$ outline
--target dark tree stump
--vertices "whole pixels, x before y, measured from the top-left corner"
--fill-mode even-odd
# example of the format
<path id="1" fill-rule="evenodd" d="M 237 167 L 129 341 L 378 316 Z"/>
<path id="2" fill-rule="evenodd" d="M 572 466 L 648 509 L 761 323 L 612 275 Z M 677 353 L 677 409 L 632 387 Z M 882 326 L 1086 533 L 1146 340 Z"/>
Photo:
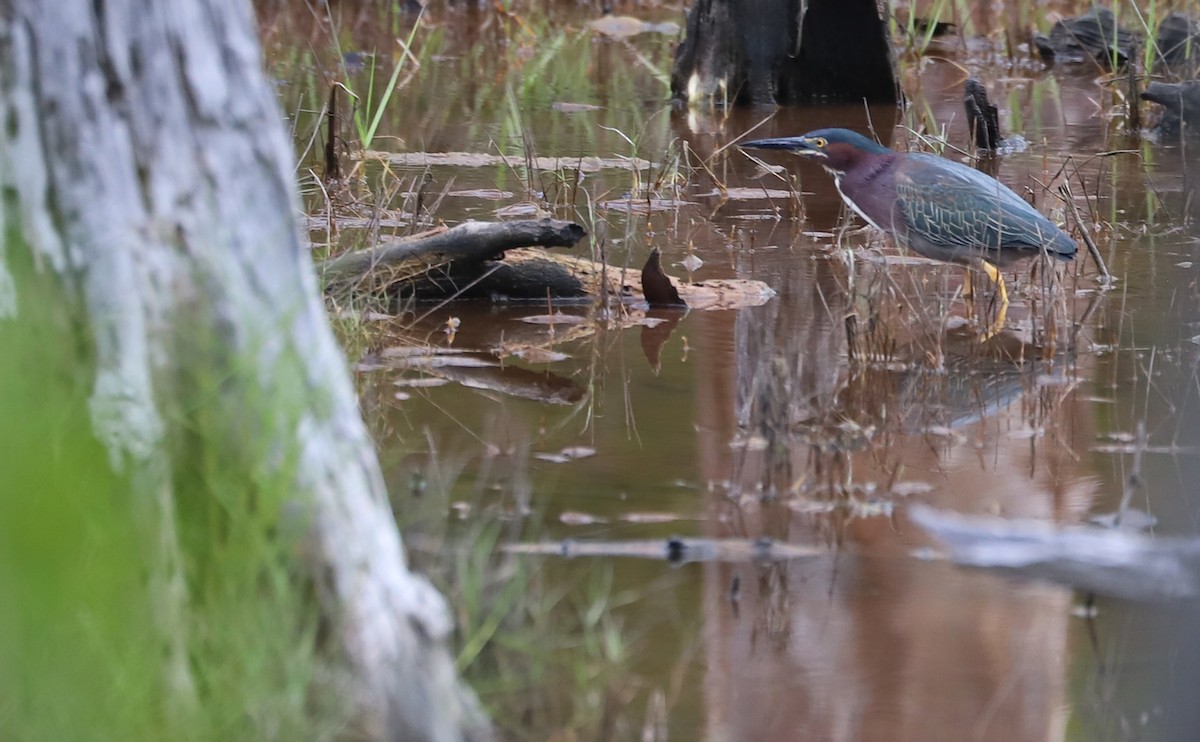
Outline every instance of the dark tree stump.
<path id="1" fill-rule="evenodd" d="M 896 102 L 898 95 L 892 51 L 883 15 L 873 0 L 809 0 L 806 6 L 803 0 L 697 0 L 689 12 L 685 38 L 677 50 L 671 77 L 672 96 L 693 105 L 723 104 L 762 105 L 838 101 Z"/>
<path id="2" fill-rule="evenodd" d="M 1192 133 L 1200 131 L 1200 79 L 1179 83 L 1169 83 L 1157 82 L 1151 83 L 1141 95 L 1141 98 L 1161 105 L 1163 110 L 1156 129 L 1161 136 L 1178 136 L 1181 131 Z"/>
<path id="3" fill-rule="evenodd" d="M 1101 7 L 1094 7 L 1085 14 L 1076 18 L 1060 20 L 1054 26 L 1049 37 L 1037 34 L 1032 39 L 1039 54 L 1047 63 L 1064 62 L 1071 63 L 1094 62 L 1103 69 L 1124 66 L 1132 56 L 1131 48 L 1136 39 L 1130 31 L 1118 26 L 1111 10 Z"/>
<path id="4" fill-rule="evenodd" d="M 979 80 L 970 77 L 965 84 L 964 102 L 970 139 L 974 147 L 992 152 L 996 151 L 1003 142 L 1000 132 L 997 107 L 990 102 L 986 88 Z"/>

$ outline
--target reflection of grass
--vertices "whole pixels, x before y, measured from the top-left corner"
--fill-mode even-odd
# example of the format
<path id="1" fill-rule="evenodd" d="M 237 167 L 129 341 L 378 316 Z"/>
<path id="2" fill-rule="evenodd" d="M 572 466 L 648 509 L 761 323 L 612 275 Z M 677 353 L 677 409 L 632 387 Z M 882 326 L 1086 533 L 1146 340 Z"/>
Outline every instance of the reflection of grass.
<path id="1" fill-rule="evenodd" d="M 538 513 L 525 520 L 512 520 L 513 511 L 526 512 L 527 458 L 518 454 L 469 485 L 460 477 L 472 468 L 463 459 L 435 453 L 425 473 L 414 478 L 422 483 L 421 494 L 398 509 L 416 567 L 429 575 L 448 598 L 455 616 L 459 669 L 480 698 L 503 739 L 636 739 L 651 688 L 637 680 L 635 644 L 617 613 L 643 597 L 640 592 L 616 589 L 613 564 L 605 561 L 563 563 L 504 554 L 502 545 L 516 539 L 537 540 Z M 440 532 L 451 492 L 460 493 L 464 484 L 477 494 L 465 493 L 470 521 L 427 543 L 420 532 Z M 484 494 L 497 490 L 510 492 L 498 504 Z"/>
<path id="2" fill-rule="evenodd" d="M 152 464 L 129 476 L 112 472 L 107 451 L 93 436 L 88 404 L 96 371 L 86 335 L 74 325 L 58 285 L 20 270 L 19 319 L 0 321 L 0 339 L 6 350 L 0 365 L 0 461 L 7 491 L 0 501 L 0 739 L 91 740 L 332 739 L 344 721 L 318 701 L 331 693 L 313 693 L 318 676 L 317 614 L 297 558 L 297 539 L 282 527 L 286 499 L 292 496 L 285 465 L 262 467 L 261 447 L 246 445 L 272 426 L 265 420 L 247 420 L 242 440 L 231 441 L 227 424 L 230 401 L 221 379 L 194 385 L 187 421 L 168 420 L 167 429 L 182 432 L 169 446 L 180 446 L 164 493 L 145 485 L 163 470 Z M 11 268 L 15 245 L 6 245 Z"/>
<path id="3" fill-rule="evenodd" d="M 630 640 L 614 612 L 614 601 L 628 602 L 613 591 L 613 565 L 596 561 L 578 583 L 546 577 L 542 562 L 498 555 L 501 526 L 478 518 L 452 550 L 458 554 L 443 574 L 443 587 L 455 609 L 459 632 L 459 668 L 481 699 L 495 723 L 514 739 L 545 739 L 559 731 L 580 739 L 601 739 L 600 730 L 633 725 L 631 703 L 638 688 L 630 680 L 632 658 Z"/>

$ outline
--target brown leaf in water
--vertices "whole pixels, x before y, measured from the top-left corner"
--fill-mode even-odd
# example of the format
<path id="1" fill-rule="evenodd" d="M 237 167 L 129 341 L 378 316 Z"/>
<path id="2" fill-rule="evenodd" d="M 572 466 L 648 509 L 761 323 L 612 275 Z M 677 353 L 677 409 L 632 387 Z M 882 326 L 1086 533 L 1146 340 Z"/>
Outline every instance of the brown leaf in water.
<path id="1" fill-rule="evenodd" d="M 643 294 L 648 304 L 652 307 L 661 307 L 666 306 L 683 307 L 687 306 L 668 276 L 663 271 L 660 260 L 661 254 L 657 247 L 652 250 L 642 271 L 641 278 Z"/>

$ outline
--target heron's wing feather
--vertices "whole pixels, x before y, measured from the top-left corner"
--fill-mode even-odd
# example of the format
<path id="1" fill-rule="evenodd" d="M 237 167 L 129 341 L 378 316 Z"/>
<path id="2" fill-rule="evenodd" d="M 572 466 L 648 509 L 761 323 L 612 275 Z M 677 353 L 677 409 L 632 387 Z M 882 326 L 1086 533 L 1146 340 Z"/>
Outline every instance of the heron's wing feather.
<path id="1" fill-rule="evenodd" d="M 910 232 L 933 244 L 946 247 L 983 248 L 988 249 L 1013 248 L 1036 249 L 1055 242 L 1060 232 L 1056 226 L 999 181 L 958 163 L 929 155 L 914 154 L 908 156 L 896 172 L 897 203 L 896 214 Z"/>

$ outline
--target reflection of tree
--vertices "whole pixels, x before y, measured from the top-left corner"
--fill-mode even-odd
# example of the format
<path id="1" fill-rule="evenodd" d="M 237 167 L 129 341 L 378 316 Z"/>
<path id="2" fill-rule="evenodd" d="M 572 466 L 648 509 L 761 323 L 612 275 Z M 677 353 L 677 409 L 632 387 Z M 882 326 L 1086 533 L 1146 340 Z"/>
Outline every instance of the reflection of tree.
<path id="1" fill-rule="evenodd" d="M 726 472 L 710 471 L 710 479 L 730 482 L 717 535 L 767 536 L 805 543 L 837 543 L 828 558 L 794 562 L 784 568 L 708 566 L 706 628 L 710 736 L 741 739 L 1055 739 L 1062 735 L 1069 592 L 1051 587 L 1010 585 L 994 578 L 912 559 L 909 552 L 925 541 L 903 518 L 872 517 L 913 496 L 962 511 L 993 512 L 1064 521 L 1076 521 L 1092 501 L 1094 483 L 1080 472 L 1080 456 L 1090 439 L 1071 357 L 1062 352 L 1040 362 L 1041 350 L 1010 332 L 1001 342 L 980 346 L 971 327 L 956 320 L 946 329 L 944 293 L 931 292 L 917 268 L 892 269 L 891 280 L 877 283 L 860 271 L 859 295 L 847 299 L 839 262 L 820 259 L 789 264 L 778 301 L 738 317 L 734 346 L 737 375 L 731 386 L 738 430 Z M 857 315 L 861 354 L 851 359 L 845 316 Z M 740 575 L 742 590 L 736 613 L 724 604 L 732 571 Z M 784 642 L 764 652 L 764 636 Z M 737 704 L 721 701 L 736 691 Z"/>

